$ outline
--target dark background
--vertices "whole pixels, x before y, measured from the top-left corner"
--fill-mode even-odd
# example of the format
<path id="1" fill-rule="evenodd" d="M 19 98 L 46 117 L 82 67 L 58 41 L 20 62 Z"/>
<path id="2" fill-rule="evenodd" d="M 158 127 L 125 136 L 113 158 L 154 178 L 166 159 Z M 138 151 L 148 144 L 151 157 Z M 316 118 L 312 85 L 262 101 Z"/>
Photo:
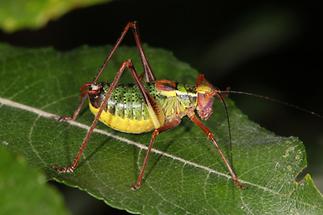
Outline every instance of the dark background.
<path id="1" fill-rule="evenodd" d="M 135 20 L 139 21 L 141 35 L 144 42 L 152 46 L 171 50 L 177 58 L 188 63 L 193 67 L 204 73 L 209 81 L 219 88 L 224 89 L 229 85 L 232 89 L 267 95 L 299 106 L 323 114 L 321 95 L 323 91 L 322 80 L 322 35 L 320 31 L 322 27 L 319 5 L 311 2 L 282 1 L 284 2 L 246 0 L 246 1 L 139 1 L 128 0 L 109 3 L 88 8 L 75 10 L 42 28 L 34 31 L 25 30 L 10 34 L 0 32 L 0 41 L 23 47 L 39 47 L 52 46 L 61 51 L 67 51 L 84 44 L 94 46 L 114 43 L 126 23 L 130 20 Z M 252 97 L 237 95 L 232 95 L 238 106 L 253 120 L 280 135 L 287 136 L 297 136 L 305 142 L 308 155 L 309 167 L 304 172 L 309 172 L 313 175 L 317 185 L 323 190 L 323 155 L 323 119 L 286 107 Z M 84 193 L 74 189 L 54 184 L 63 190 L 68 207 L 76 214 L 105 214 L 109 212 L 115 214 L 124 212 L 112 209 Z M 129 45 L 135 45 L 129 36 L 125 43 Z"/>

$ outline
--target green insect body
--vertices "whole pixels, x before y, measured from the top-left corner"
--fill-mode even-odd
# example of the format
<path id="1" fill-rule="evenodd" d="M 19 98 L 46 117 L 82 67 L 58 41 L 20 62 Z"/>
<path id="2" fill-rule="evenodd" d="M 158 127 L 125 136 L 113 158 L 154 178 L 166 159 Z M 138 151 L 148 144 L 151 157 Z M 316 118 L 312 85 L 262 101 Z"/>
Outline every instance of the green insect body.
<path id="1" fill-rule="evenodd" d="M 153 123 L 150 117 L 149 111 L 143 97 L 138 88 L 135 84 L 128 84 L 126 85 L 120 85 L 114 89 L 111 96 L 108 101 L 103 115 L 101 116 L 100 121 L 117 130 L 130 133 L 139 133 L 148 132 L 154 129 Z M 173 87 L 159 89 L 154 83 L 145 83 L 145 88 L 149 93 L 155 102 L 155 109 L 159 110 L 164 123 L 176 117 L 182 118 L 185 115 L 188 108 L 195 108 L 197 104 L 197 94 L 195 88 L 191 86 L 178 83 Z M 100 93 L 94 94 L 89 96 L 90 100 L 90 109 L 95 114 L 100 106 L 110 86 L 106 83 L 101 83 L 91 86 L 95 90 L 100 89 Z"/>
<path id="2" fill-rule="evenodd" d="M 54 167 L 60 173 L 71 173 L 76 169 L 83 153 L 96 126 L 98 120 L 115 130 L 127 133 L 141 133 L 153 131 L 149 143 L 144 161 L 137 179 L 136 183 L 132 185 L 132 189 L 137 189 L 141 186 L 144 173 L 155 139 L 161 133 L 176 127 L 180 124 L 182 118 L 186 116 L 196 125 L 201 129 L 216 148 L 221 158 L 229 171 L 233 181 L 237 187 L 242 188 L 242 185 L 216 141 L 212 132 L 199 119 L 207 120 L 213 112 L 212 107 L 214 97 L 220 98 L 226 108 L 220 89 L 217 89 L 205 79 L 204 75 L 199 74 L 194 87 L 169 80 L 156 80 L 155 76 L 145 55 L 137 28 L 137 22 L 129 22 L 125 27 L 115 45 L 106 57 L 95 78 L 92 82 L 85 83 L 81 88 L 81 102 L 71 117 L 63 116 L 58 120 L 75 120 L 79 114 L 86 99 L 89 98 L 89 108 L 95 117 L 71 165 L 63 167 Z M 111 83 L 98 83 L 99 78 L 126 34 L 131 28 L 139 53 L 144 70 L 141 76 L 138 74 L 131 59 L 125 60 L 121 65 L 116 75 Z M 130 72 L 135 84 L 123 85 L 119 83 L 120 78 L 126 69 Z"/>

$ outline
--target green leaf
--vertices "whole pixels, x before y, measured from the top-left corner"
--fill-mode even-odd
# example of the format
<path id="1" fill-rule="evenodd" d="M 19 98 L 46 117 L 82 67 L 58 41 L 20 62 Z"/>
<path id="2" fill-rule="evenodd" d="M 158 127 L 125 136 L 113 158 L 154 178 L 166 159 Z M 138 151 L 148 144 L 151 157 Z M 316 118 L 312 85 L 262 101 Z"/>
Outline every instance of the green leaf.
<path id="1" fill-rule="evenodd" d="M 308 174 L 299 184 L 294 178 L 307 166 L 303 143 L 295 137 L 279 137 L 252 122 L 236 108 L 232 100 L 226 99 L 231 121 L 233 148 L 232 152 L 235 171 L 248 188 L 241 190 L 234 186 L 226 169 L 216 150 L 201 131 L 185 118 L 180 126 L 158 136 L 141 189 L 133 192 L 129 187 L 136 180 L 151 134 L 134 135 L 117 132 L 99 123 L 96 132 L 92 136 L 78 169 L 71 175 L 58 175 L 50 165 L 68 165 L 72 161 L 93 118 L 87 107 L 76 122 L 59 122 L 54 119 L 58 115 L 71 114 L 79 103 L 78 89 L 84 83 L 92 80 L 111 46 L 95 48 L 85 46 L 69 52 L 61 53 L 50 48 L 40 49 L 28 49 L 16 48 L 6 45 L 0 45 L 0 101 L 2 105 L 0 113 L 1 141 L 6 141 L 8 150 L 23 153 L 32 165 L 43 168 L 50 178 L 85 191 L 110 205 L 133 213 L 152 214 L 283 214 L 323 214 L 323 200 Z M 178 80 L 184 83 L 194 83 L 197 72 L 186 64 L 179 61 L 169 52 L 159 49 L 145 47 L 151 64 L 158 79 Z M 222 104 L 218 100 L 214 106 L 214 114 L 206 124 L 215 134 L 217 140 L 227 157 L 229 153 L 228 148 L 228 132 L 227 123 Z M 111 80 L 123 61 L 132 58 L 137 69 L 142 70 L 136 49 L 124 47 L 119 49 L 101 80 Z M 122 79 L 128 83 L 131 79 L 128 73 Z"/>
<path id="2" fill-rule="evenodd" d="M 107 2 L 110 0 L 52 0 L 29 0 L 27 1 L 15 0 L 5 1 L 0 1 L 0 28 L 8 32 L 13 32 L 25 28 L 38 28 L 45 25 L 49 21 L 57 18 L 61 16 L 71 10 L 77 8 L 89 6 L 100 3 Z"/>
<path id="3" fill-rule="evenodd" d="M 1 214 L 32 214 L 36 215 L 47 214 L 68 214 L 64 207 L 62 199 L 56 191 L 45 183 L 47 182 L 45 175 L 34 169 L 29 167 L 23 157 L 19 156 L 15 156 L 8 152 L 2 145 L 6 145 L 8 143 L 3 140 L 0 147 L 0 191 L 1 195 L 0 202 Z"/>

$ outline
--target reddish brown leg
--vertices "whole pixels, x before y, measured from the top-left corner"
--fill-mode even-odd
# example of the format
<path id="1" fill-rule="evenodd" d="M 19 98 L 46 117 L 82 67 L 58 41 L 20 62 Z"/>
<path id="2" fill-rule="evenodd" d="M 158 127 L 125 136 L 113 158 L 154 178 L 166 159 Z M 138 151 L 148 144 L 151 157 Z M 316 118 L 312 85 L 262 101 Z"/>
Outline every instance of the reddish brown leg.
<path id="1" fill-rule="evenodd" d="M 229 163 L 216 141 L 212 132 L 197 118 L 194 112 L 190 113 L 189 112 L 188 116 L 191 120 L 193 122 L 199 127 L 200 127 L 207 136 L 210 139 L 220 155 L 221 158 L 229 171 L 230 174 L 235 185 L 240 188 L 243 188 L 243 186 L 240 181 L 236 174 Z"/>
<path id="2" fill-rule="evenodd" d="M 80 93 L 80 98 L 81 96 L 80 102 L 77 108 L 74 112 L 72 116 L 71 117 L 69 116 L 62 116 L 58 118 L 58 121 L 72 120 L 76 120 L 76 119 L 78 116 L 87 97 L 87 92 L 89 91 L 85 90 L 92 84 L 89 82 L 84 84 L 80 87 L 81 95 Z"/>
<path id="3" fill-rule="evenodd" d="M 136 22 L 134 21 L 132 22 L 128 22 L 113 48 L 111 50 L 105 59 L 104 62 L 100 68 L 94 80 L 93 79 L 93 83 L 97 82 L 103 71 L 107 66 L 107 65 L 111 58 L 129 30 L 130 29 L 132 29 L 133 34 L 136 44 L 138 50 L 140 55 L 141 61 L 143 65 L 144 69 L 144 73 L 139 76 L 145 76 L 146 80 L 146 82 L 150 82 L 155 80 L 155 78 L 149 63 L 145 55 L 138 30 L 138 26 Z M 81 101 L 71 117 L 69 116 L 62 116 L 58 119 L 59 121 L 70 120 L 75 120 L 79 114 L 80 111 L 86 99 L 87 98 L 81 95 Z M 84 90 L 85 85 L 87 87 L 92 83 L 86 83 L 81 87 L 81 91 Z M 140 80 L 143 78 L 141 77 L 138 79 Z"/>
<path id="4" fill-rule="evenodd" d="M 115 89 L 118 83 L 121 76 L 127 67 L 128 69 L 129 67 L 132 77 L 134 78 L 135 82 L 138 86 L 144 98 L 147 105 L 148 106 L 152 107 L 156 106 L 152 104 L 153 100 L 150 98 L 152 98 L 149 94 L 145 89 L 143 85 L 140 81 L 137 73 L 135 69 L 131 60 L 127 60 L 122 64 L 114 79 L 105 95 L 105 97 L 101 104 L 99 109 L 88 131 L 85 136 L 78 152 L 74 159 L 72 164 L 70 166 L 64 167 L 53 167 L 60 173 L 70 173 L 74 171 L 78 165 L 80 159 L 83 152 L 86 147 L 90 137 L 100 117 L 102 112 L 105 108 L 107 104 L 107 102 L 111 95 L 113 90 Z"/>
<path id="5" fill-rule="evenodd" d="M 139 35 L 138 30 L 137 22 L 133 21 L 134 22 L 129 22 L 125 27 L 121 35 L 118 39 L 116 43 L 107 56 L 97 74 L 93 82 L 97 82 L 103 71 L 106 67 L 112 56 L 122 41 L 129 30 L 130 29 L 132 29 L 133 35 L 140 55 L 141 61 L 143 65 L 146 79 L 147 83 L 155 80 L 155 78 L 149 63 L 146 57 L 143 49 L 142 46 L 141 40 Z"/>
<path id="6" fill-rule="evenodd" d="M 132 185 L 132 189 L 135 190 L 140 188 L 144 174 L 145 169 L 147 165 L 150 153 L 154 142 L 156 137 L 162 132 L 175 127 L 181 122 L 180 118 L 175 118 L 162 126 L 162 127 L 155 129 L 150 140 L 146 154 L 144 159 L 143 164 L 141 168 L 140 173 L 138 176 L 136 183 Z"/>
<path id="7" fill-rule="evenodd" d="M 87 95 L 83 95 L 81 98 L 80 102 L 77 108 L 74 112 L 72 116 L 60 116 L 58 119 L 58 121 L 72 120 L 76 120 L 76 119 L 78 116 L 83 106 L 85 101 L 86 101 L 87 97 Z"/>

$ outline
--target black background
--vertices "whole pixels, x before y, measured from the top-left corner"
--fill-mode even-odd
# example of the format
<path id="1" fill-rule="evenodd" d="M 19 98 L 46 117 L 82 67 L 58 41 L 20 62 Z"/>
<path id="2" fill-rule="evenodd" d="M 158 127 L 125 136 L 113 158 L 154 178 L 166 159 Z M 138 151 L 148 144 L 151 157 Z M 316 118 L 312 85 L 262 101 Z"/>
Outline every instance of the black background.
<path id="1" fill-rule="evenodd" d="M 138 20 L 143 42 L 155 47 L 165 48 L 174 52 L 175 56 L 205 74 L 208 80 L 217 87 L 224 89 L 229 86 L 233 89 L 267 95 L 314 111 L 323 114 L 321 95 L 323 91 L 322 80 L 322 35 L 320 31 L 322 27 L 319 5 L 309 1 L 305 2 L 285 1 L 280 2 L 268 1 L 180 1 L 129 1 L 117 1 L 88 8 L 75 10 L 54 21 L 49 22 L 47 26 L 35 31 L 25 30 L 9 34 L 0 31 L 0 41 L 23 47 L 41 47 L 52 46 L 61 51 L 67 51 L 84 44 L 93 46 L 114 43 L 126 23 L 131 20 Z M 305 113 L 266 101 L 240 95 L 232 96 L 238 106 L 253 120 L 280 135 L 287 136 L 298 136 L 305 142 L 309 161 L 309 168 L 304 171 L 311 173 L 319 186 L 323 188 L 322 151 L 323 153 L 323 120 Z M 68 207 L 76 214 L 105 214 L 109 212 L 114 214 L 123 212 L 109 208 L 104 203 L 74 189 L 64 187 L 60 185 L 54 185 L 63 190 Z M 124 44 L 134 45 L 133 41 L 128 37 Z"/>

